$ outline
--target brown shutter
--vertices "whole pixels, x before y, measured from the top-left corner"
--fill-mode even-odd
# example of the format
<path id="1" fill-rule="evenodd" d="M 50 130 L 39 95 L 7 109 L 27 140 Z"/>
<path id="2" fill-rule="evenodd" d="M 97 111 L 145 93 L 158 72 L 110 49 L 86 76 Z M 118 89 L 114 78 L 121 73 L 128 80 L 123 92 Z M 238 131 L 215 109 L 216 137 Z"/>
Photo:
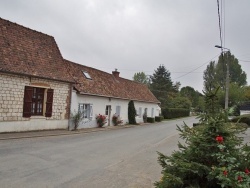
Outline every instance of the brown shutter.
<path id="1" fill-rule="evenodd" d="M 24 94 L 24 98 L 23 113 L 23 117 L 31 117 L 31 111 L 32 103 L 32 99 L 33 87 L 25 86 Z"/>
<path id="2" fill-rule="evenodd" d="M 45 116 L 47 117 L 51 117 L 52 116 L 52 112 L 53 98 L 53 89 L 48 89 L 47 92 L 46 108 Z"/>

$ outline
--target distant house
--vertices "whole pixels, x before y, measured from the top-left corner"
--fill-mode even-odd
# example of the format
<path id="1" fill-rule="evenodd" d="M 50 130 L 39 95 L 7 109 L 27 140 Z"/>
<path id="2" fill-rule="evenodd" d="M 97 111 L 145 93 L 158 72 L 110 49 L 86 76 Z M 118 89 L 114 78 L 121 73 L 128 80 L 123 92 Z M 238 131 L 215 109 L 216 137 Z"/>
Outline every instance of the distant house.
<path id="1" fill-rule="evenodd" d="M 70 110 L 71 92 L 71 85 L 74 81 L 68 73 L 67 68 L 56 43 L 53 37 L 47 35 L 0 18 L 0 105 L 0 132 L 21 131 L 35 130 L 50 129 L 67 128 Z"/>
<path id="2" fill-rule="evenodd" d="M 124 123 L 128 123 L 128 104 L 130 100 L 133 100 L 137 111 L 137 115 L 136 119 L 138 123 L 143 122 L 143 113 L 146 112 L 148 117 L 154 117 L 159 115 L 160 111 L 159 102 L 156 98 L 151 92 L 146 85 L 133 81 L 126 79 L 120 77 L 118 70 L 114 71 L 110 74 L 96 69 L 78 64 L 65 60 L 69 67 L 69 70 L 76 83 L 73 88 L 72 93 L 71 112 L 77 112 L 78 110 L 85 111 L 85 118 L 81 123 L 79 128 L 95 127 L 97 126 L 95 117 L 99 114 L 106 115 L 108 119 L 106 126 L 112 125 L 112 116 L 115 114 L 120 116 Z"/>
<path id="3" fill-rule="evenodd" d="M 250 102 L 246 102 L 240 106 L 240 115 L 250 114 Z"/>

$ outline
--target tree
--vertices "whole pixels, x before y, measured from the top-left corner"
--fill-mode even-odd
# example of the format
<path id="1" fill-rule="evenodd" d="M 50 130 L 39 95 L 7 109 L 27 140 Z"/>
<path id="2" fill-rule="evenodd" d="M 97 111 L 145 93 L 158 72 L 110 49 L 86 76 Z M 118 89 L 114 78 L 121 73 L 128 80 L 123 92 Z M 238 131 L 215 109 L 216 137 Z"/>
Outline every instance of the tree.
<path id="1" fill-rule="evenodd" d="M 195 89 L 189 86 L 187 86 L 182 88 L 181 87 L 180 94 L 182 97 L 186 97 L 191 101 L 192 107 L 194 107 L 195 108 L 198 104 L 199 96 L 202 96 L 202 94 L 197 91 L 193 90 Z"/>
<path id="2" fill-rule="evenodd" d="M 239 63 L 237 58 L 235 58 L 229 51 L 225 53 L 220 55 L 218 62 L 216 66 L 216 80 L 218 84 L 219 82 L 220 87 L 225 88 L 225 81 L 227 68 L 226 67 L 226 63 L 230 64 L 229 65 L 229 68 L 230 82 L 236 83 L 240 86 L 243 86 L 247 84 L 246 77 L 247 79 L 246 74 L 242 69 L 240 64 Z"/>
<path id="3" fill-rule="evenodd" d="M 137 72 L 139 73 L 135 73 L 133 77 L 133 80 L 139 82 L 143 84 L 147 84 L 147 86 L 150 82 L 149 79 L 144 72 Z"/>
<path id="4" fill-rule="evenodd" d="M 178 96 L 176 97 L 171 101 L 171 104 L 170 108 L 182 108 L 189 109 L 189 111 L 192 105 L 191 101 L 186 97 Z"/>
<path id="5" fill-rule="evenodd" d="M 200 116 L 200 121 L 198 126 L 191 128 L 185 124 L 181 127 L 177 127 L 180 133 L 181 138 L 185 140 L 184 144 L 179 142 L 178 145 L 179 150 L 174 152 L 169 156 L 159 153 L 158 161 L 163 168 L 161 180 L 155 183 L 156 187 L 161 188 L 177 188 L 181 187 L 185 188 L 192 187 L 217 188 L 225 187 L 229 188 L 246 187 L 250 186 L 250 160 L 246 160 L 250 158 L 250 146 L 243 144 L 243 139 L 237 135 L 245 132 L 246 128 L 238 124 L 228 122 L 226 114 L 217 108 L 217 96 L 216 94 L 217 90 L 205 92 L 206 98 L 207 113 Z"/>
<path id="6" fill-rule="evenodd" d="M 129 124 L 136 124 L 136 118 L 135 120 L 136 114 L 136 110 L 134 104 L 135 103 L 131 100 L 128 104 L 128 116 Z"/>
<path id="7" fill-rule="evenodd" d="M 204 90 L 207 91 L 207 88 L 211 88 L 211 84 L 213 84 L 212 87 L 212 89 L 215 89 L 216 87 L 216 83 L 215 76 L 216 78 L 215 74 L 216 76 L 215 68 L 216 70 L 215 63 L 214 61 L 211 61 L 204 72 L 203 76 L 204 84 Z"/>
<path id="8" fill-rule="evenodd" d="M 169 101 L 176 95 L 173 94 L 177 92 L 176 91 L 173 86 L 173 83 L 171 79 L 171 75 L 169 71 L 167 70 L 166 69 L 164 65 L 160 65 L 155 71 L 155 73 L 150 77 L 151 79 L 150 89 L 152 92 L 161 103 L 162 108 L 167 106 Z"/>

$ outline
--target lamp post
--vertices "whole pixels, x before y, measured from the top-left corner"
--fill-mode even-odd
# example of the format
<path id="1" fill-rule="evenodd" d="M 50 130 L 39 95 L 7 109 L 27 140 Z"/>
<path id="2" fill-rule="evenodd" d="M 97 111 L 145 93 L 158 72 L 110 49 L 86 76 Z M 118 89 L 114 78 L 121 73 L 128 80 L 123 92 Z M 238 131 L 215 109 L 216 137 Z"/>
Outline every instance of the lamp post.
<path id="1" fill-rule="evenodd" d="M 227 70 L 226 75 L 226 84 L 225 99 L 225 110 L 229 109 L 228 108 L 229 94 L 229 62 L 226 62 L 226 66 Z M 223 53 L 223 49 L 225 49 L 229 51 L 230 53 L 230 49 L 217 45 L 215 45 L 216 48 L 220 48 L 222 49 L 222 53 Z"/>

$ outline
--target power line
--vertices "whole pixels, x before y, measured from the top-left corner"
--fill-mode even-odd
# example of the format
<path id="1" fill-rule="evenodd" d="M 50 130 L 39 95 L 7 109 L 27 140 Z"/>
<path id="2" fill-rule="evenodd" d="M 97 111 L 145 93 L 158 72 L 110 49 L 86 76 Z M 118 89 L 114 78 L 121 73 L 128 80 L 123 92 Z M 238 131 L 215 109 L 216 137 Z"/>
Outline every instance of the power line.
<path id="1" fill-rule="evenodd" d="M 207 64 L 213 60 L 221 54 L 219 54 L 213 57 L 213 58 L 206 62 L 194 69 L 188 72 L 187 73 L 173 79 L 174 80 L 178 79 L 187 75 L 193 72 L 198 69 Z"/>

